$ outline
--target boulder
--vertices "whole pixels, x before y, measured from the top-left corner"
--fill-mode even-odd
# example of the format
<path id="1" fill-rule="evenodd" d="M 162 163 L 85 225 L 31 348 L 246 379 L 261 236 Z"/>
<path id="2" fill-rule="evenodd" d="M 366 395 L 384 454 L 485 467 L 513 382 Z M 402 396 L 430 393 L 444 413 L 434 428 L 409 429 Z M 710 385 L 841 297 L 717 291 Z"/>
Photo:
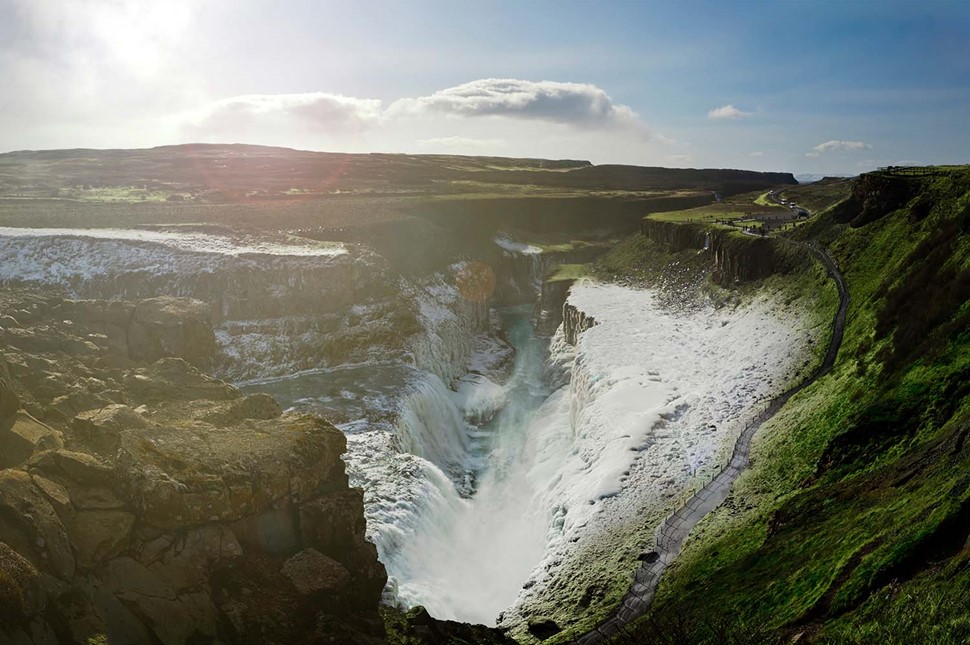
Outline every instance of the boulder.
<path id="1" fill-rule="evenodd" d="M 35 453 L 46 450 L 63 448 L 63 441 L 59 432 L 42 423 L 27 413 L 22 411 L 17 413 L 0 423 L 0 468 L 7 468 L 19 466 L 27 462 Z"/>
<path id="2" fill-rule="evenodd" d="M 123 556 L 109 561 L 99 572 L 101 584 L 97 591 L 96 600 L 106 620 L 109 642 L 179 645 L 201 638 L 202 642 L 211 642 L 217 631 L 217 614 L 209 595 L 202 591 L 180 595 L 166 582 L 136 560 Z"/>
<path id="3" fill-rule="evenodd" d="M 207 422 L 222 427 L 238 424 L 250 420 L 270 420 L 282 416 L 282 409 L 276 400 L 269 395 L 260 393 L 244 397 L 226 404 L 209 404 L 205 412 L 201 417 Z"/>
<path id="4" fill-rule="evenodd" d="M 75 561 L 65 527 L 44 494 L 33 483 L 30 476 L 23 470 L 0 470 L 0 542 L 4 542 L 38 567 L 64 580 L 73 578 L 75 570 Z"/>
<path id="5" fill-rule="evenodd" d="M 32 474 L 41 474 L 49 478 L 63 482 L 67 478 L 73 487 L 77 485 L 88 487 L 98 486 L 111 487 L 115 478 L 113 470 L 90 454 L 60 449 L 40 453 L 30 460 L 29 469 Z"/>
<path id="6" fill-rule="evenodd" d="M 284 576 L 292 582 L 294 586 L 301 595 L 310 595 L 322 592 L 336 592 L 344 588 L 350 580 L 351 576 L 345 567 L 338 562 L 322 554 L 314 549 L 310 548 L 302 551 L 288 559 L 283 565 L 281 571 Z"/>
<path id="7" fill-rule="evenodd" d="M 280 405 L 274 398 L 267 394 L 260 393 L 248 396 L 233 404 L 230 410 L 231 413 L 243 419 L 249 419 L 268 420 L 277 418 L 282 415 L 282 410 Z"/>
<path id="8" fill-rule="evenodd" d="M 359 489 L 351 489 L 322 496 L 300 506 L 300 525 L 304 543 L 342 562 L 351 557 L 357 547 L 365 542 L 366 525 L 363 514 L 363 492 Z"/>
<path id="9" fill-rule="evenodd" d="M 219 401 L 237 399 L 241 397 L 239 391 L 227 383 L 206 375 L 182 359 L 174 358 L 165 358 L 157 361 L 148 367 L 130 371 L 125 376 L 123 382 L 125 393 L 128 399 L 140 404 L 149 404 L 176 401 L 205 400 Z"/>
<path id="10" fill-rule="evenodd" d="M 24 623 L 43 608 L 46 598 L 40 580 L 41 575 L 31 562 L 19 554 L 6 543 L 0 542 L 0 624 Z"/>
<path id="11" fill-rule="evenodd" d="M 85 569 L 91 569 L 105 561 L 120 554 L 128 545 L 135 519 L 133 514 L 120 510 L 90 510 L 73 513 L 64 523 L 70 540 L 74 547 L 78 567 Z"/>
<path id="12" fill-rule="evenodd" d="M 111 404 L 99 409 L 82 412 L 73 419 L 72 426 L 78 437 L 87 446 L 102 454 L 114 454 L 118 447 L 120 435 L 128 429 L 144 429 L 150 424 L 142 415 L 136 412 L 128 406 L 121 404 Z"/>
<path id="13" fill-rule="evenodd" d="M 182 358 L 198 366 L 208 366 L 215 357 L 217 346 L 211 323 L 210 307 L 202 301 L 184 298 L 161 297 L 141 301 L 135 307 L 128 330 L 128 348 L 130 359 L 152 362 L 165 357 Z"/>
<path id="14" fill-rule="evenodd" d="M 31 474 L 31 479 L 34 484 L 45 496 L 58 515 L 62 520 L 70 515 L 73 511 L 70 495 L 65 487 L 38 474 Z"/>
<path id="15" fill-rule="evenodd" d="M 53 422 L 67 422 L 73 419 L 78 413 L 99 409 L 111 404 L 111 400 L 97 394 L 82 390 L 78 390 L 55 398 L 49 406 L 46 418 Z"/>
<path id="16" fill-rule="evenodd" d="M 130 430 L 122 436 L 116 462 L 127 498 L 149 525 L 161 529 L 173 529 L 215 521 L 231 522 L 262 512 L 272 506 L 311 499 L 323 485 L 347 485 L 344 464 L 340 457 L 347 445 L 344 435 L 327 422 L 312 416 L 288 416 L 268 421 L 254 421 L 242 426 L 219 428 L 200 422 L 183 422 L 178 428 L 167 424 L 182 407 L 169 410 L 159 410 L 159 427 Z"/>
<path id="17" fill-rule="evenodd" d="M 213 569 L 227 564 L 243 555 L 243 550 L 232 530 L 222 524 L 208 524 L 174 535 L 166 534 L 144 546 L 138 554 L 137 559 L 144 564 L 159 578 L 179 593 L 206 585 Z"/>
<path id="18" fill-rule="evenodd" d="M 240 400 L 233 403 L 228 411 L 228 420 L 232 421 L 249 419 L 260 420 L 270 420 L 280 417 L 283 412 L 281 406 L 272 396 L 262 393 L 247 396 Z"/>

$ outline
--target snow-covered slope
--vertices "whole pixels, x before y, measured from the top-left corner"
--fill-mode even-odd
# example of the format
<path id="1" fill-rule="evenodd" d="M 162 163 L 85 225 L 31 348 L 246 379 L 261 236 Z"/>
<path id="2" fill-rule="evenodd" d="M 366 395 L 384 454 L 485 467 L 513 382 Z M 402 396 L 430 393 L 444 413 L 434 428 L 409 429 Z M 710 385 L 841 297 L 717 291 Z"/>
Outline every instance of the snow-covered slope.
<path id="1" fill-rule="evenodd" d="M 517 625 L 528 615 L 548 615 L 564 597 L 564 589 L 588 584 L 597 564 L 586 560 L 591 552 L 625 551 L 639 539 L 643 549 L 660 520 L 681 499 L 711 476 L 726 456 L 747 419 L 808 360 L 807 343 L 811 333 L 797 312 L 788 312 L 770 300 L 760 298 L 741 307 L 674 312 L 661 307 L 652 292 L 584 281 L 573 287 L 568 303 L 595 319 L 597 324 L 580 334 L 576 348 L 554 338 L 552 362 L 568 366 L 571 382 L 550 396 L 536 416 L 521 466 L 528 474 L 533 513 L 542 513 L 548 525 L 543 553 L 515 606 L 503 616 L 505 624 Z"/>

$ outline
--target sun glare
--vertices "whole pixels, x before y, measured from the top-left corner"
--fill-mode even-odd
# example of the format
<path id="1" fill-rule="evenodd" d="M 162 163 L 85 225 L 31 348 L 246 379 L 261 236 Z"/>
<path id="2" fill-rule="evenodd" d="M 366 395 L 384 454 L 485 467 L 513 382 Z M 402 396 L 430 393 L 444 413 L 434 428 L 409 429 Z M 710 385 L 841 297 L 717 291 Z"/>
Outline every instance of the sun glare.
<path id="1" fill-rule="evenodd" d="M 123 66 L 136 76 L 150 76 L 158 72 L 163 65 L 170 49 L 176 45 L 190 21 L 191 11 L 188 3 L 179 1 L 158 3 L 141 0 L 119 3 L 99 3 L 91 8 L 92 32 L 98 42 L 104 49 L 107 56 Z"/>

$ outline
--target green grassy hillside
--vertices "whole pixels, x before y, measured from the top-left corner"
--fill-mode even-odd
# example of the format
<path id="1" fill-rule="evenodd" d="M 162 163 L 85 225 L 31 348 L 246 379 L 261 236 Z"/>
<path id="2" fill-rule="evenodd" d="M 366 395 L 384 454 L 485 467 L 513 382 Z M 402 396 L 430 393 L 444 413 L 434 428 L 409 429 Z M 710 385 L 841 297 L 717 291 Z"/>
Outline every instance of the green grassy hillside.
<path id="1" fill-rule="evenodd" d="M 817 643 L 970 643 L 970 348 L 970 169 L 963 167 L 905 176 L 875 174 L 859 178 L 849 199 L 825 211 L 794 232 L 798 238 L 823 241 L 839 263 L 849 284 L 851 300 L 845 338 L 834 371 L 796 396 L 756 437 L 751 468 L 741 476 L 728 500 L 703 521 L 661 583 L 653 610 L 617 642 L 632 643 L 761 643 L 782 642 Z"/>

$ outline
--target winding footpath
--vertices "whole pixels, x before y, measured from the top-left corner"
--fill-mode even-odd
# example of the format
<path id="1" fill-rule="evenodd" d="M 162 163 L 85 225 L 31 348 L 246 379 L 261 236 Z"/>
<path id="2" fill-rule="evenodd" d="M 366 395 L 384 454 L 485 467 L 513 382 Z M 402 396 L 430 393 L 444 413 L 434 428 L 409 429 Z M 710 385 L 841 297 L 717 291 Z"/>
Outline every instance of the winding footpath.
<path id="1" fill-rule="evenodd" d="M 748 465 L 752 439 L 760 427 L 769 420 L 795 395 L 831 371 L 842 343 L 849 300 L 848 288 L 844 277 L 827 251 L 809 244 L 789 240 L 790 243 L 804 247 L 822 263 L 836 283 L 840 298 L 839 308 L 833 321 L 831 340 L 822 362 L 811 375 L 798 384 L 771 400 L 768 406 L 743 430 L 736 443 L 730 461 L 716 477 L 691 497 L 687 503 L 666 519 L 657 531 L 655 550 L 642 556 L 643 560 L 626 595 L 610 616 L 595 628 L 574 641 L 580 645 L 600 643 L 617 634 L 626 626 L 645 612 L 653 599 L 662 574 L 680 553 L 684 540 L 700 521 L 726 499 L 735 480 Z"/>

